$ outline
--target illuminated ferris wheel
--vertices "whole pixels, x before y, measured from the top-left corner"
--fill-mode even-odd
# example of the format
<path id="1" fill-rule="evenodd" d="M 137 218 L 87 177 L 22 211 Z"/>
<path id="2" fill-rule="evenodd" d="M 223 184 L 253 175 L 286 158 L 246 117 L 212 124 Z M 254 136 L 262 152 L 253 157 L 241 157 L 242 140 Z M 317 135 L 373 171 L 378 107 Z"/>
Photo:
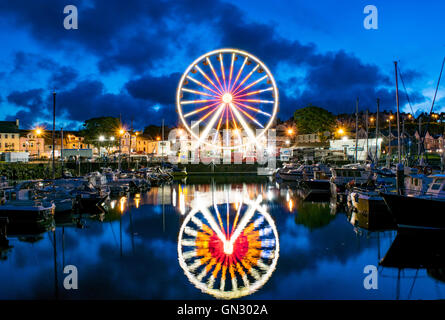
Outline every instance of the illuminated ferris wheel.
<path id="1" fill-rule="evenodd" d="M 186 70 L 180 80 L 177 90 L 176 105 L 182 123 L 189 133 L 201 143 L 214 146 L 215 131 L 225 130 L 232 130 L 238 136 L 243 130 L 248 138 L 245 144 L 242 139 L 237 139 L 237 147 L 256 142 L 272 124 L 278 110 L 278 90 L 274 79 L 271 73 L 264 63 L 256 57 L 244 51 L 233 49 L 219 49 L 205 54 L 194 61 Z M 264 129 L 257 134 L 255 129 Z"/>
<path id="2" fill-rule="evenodd" d="M 232 299 L 248 295 L 256 291 L 266 283 L 275 269 L 279 255 L 279 244 L 278 235 L 274 221 L 264 207 L 260 205 L 261 195 L 255 200 L 251 200 L 246 197 L 232 204 L 228 202 L 224 205 L 213 205 L 213 209 L 203 205 L 192 209 L 185 219 L 181 227 L 178 240 L 178 256 L 179 262 L 190 282 L 203 292 L 220 299 Z M 233 212 L 230 208 L 234 208 Z"/>

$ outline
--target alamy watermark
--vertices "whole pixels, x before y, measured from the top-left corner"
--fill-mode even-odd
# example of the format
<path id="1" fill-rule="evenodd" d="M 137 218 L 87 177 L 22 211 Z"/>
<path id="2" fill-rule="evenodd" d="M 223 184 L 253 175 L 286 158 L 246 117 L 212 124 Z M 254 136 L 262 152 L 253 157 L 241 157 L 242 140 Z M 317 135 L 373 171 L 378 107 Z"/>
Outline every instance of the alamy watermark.
<path id="1" fill-rule="evenodd" d="M 63 22 L 63 25 L 66 30 L 77 29 L 78 29 L 78 11 L 76 6 L 72 5 L 66 5 L 64 8 L 63 13 L 65 14 L 69 14 L 64 18 Z"/>
<path id="2" fill-rule="evenodd" d="M 378 10 L 376 6 L 374 5 L 368 5 L 364 7 L 363 13 L 368 15 L 364 18 L 363 22 L 364 28 L 368 30 L 374 29 L 378 29 Z"/>
<path id="3" fill-rule="evenodd" d="M 378 271 L 376 266 L 372 265 L 368 265 L 364 267 L 363 273 L 368 275 L 364 278 L 363 283 L 363 285 L 366 290 L 371 290 L 369 289 L 377 290 L 378 288 Z"/>

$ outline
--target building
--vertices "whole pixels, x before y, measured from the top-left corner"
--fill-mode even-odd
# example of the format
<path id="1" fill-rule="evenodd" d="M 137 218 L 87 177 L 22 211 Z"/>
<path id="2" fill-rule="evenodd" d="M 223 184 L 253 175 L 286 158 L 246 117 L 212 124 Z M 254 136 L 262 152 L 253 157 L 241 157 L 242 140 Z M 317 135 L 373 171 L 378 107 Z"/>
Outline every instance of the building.
<path id="1" fill-rule="evenodd" d="M 78 132 L 74 131 L 63 131 L 63 149 L 74 149 L 78 150 L 85 149 L 90 149 L 90 145 L 84 142 L 84 137 L 79 136 Z M 47 131 L 44 135 L 44 155 L 47 157 L 52 157 L 52 131 Z M 56 131 L 55 134 L 55 143 L 54 141 L 55 147 L 55 157 L 60 157 L 60 151 L 62 147 L 62 141 L 61 137 L 62 135 L 60 131 Z"/>
<path id="2" fill-rule="evenodd" d="M 34 156 L 39 157 L 44 154 L 45 147 L 45 143 L 44 138 L 37 134 L 35 130 L 21 130 L 20 137 L 19 148 L 21 152 L 28 152 L 30 156 Z"/>
<path id="3" fill-rule="evenodd" d="M 135 141 L 136 145 L 135 146 L 136 150 L 134 151 L 139 154 L 155 154 L 157 153 L 158 145 L 158 141 L 151 139 L 151 137 L 142 135 L 137 135 Z"/>
<path id="4" fill-rule="evenodd" d="M 0 121 L 0 152 L 16 152 L 20 151 L 20 139 L 19 120 L 17 119 L 14 121 Z"/>
<path id="5" fill-rule="evenodd" d="M 377 145 L 378 158 L 381 154 L 381 146 L 383 139 L 379 137 L 379 139 L 362 139 L 358 139 L 357 148 L 357 161 L 365 161 L 371 158 L 375 157 L 376 147 Z M 329 150 L 341 154 L 346 158 L 353 159 L 355 158 L 356 146 L 356 142 L 355 138 L 344 137 L 343 139 L 331 140 L 329 142 Z"/>

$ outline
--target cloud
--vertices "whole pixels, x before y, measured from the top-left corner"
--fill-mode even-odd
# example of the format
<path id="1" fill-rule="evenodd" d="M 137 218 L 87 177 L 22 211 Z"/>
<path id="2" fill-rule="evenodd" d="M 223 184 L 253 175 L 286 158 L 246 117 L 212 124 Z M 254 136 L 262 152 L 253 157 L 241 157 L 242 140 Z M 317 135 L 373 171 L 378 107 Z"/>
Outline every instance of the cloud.
<path id="1" fill-rule="evenodd" d="M 179 76 L 194 58 L 207 50 L 223 47 L 236 47 L 250 52 L 264 61 L 271 70 L 280 86 L 280 118 L 286 119 L 292 116 L 294 110 L 312 104 L 325 108 L 334 113 L 351 112 L 355 107 L 355 99 L 359 96 L 361 108 L 375 109 L 376 99 L 380 97 L 382 109 L 395 109 L 395 96 L 393 78 L 376 65 L 363 62 L 357 57 L 345 51 L 319 52 L 316 43 L 304 43 L 281 36 L 273 24 L 250 20 L 237 6 L 221 1 L 206 3 L 197 0 L 175 1 L 170 0 L 156 1 L 129 0 L 124 2 L 99 0 L 88 2 L 72 1 L 79 8 L 79 29 L 67 31 L 63 27 L 63 4 L 54 0 L 39 4 L 22 0 L 6 5 L 0 4 L 0 12 L 19 28 L 26 28 L 36 41 L 45 47 L 47 53 L 62 52 L 70 55 L 74 53 L 86 57 L 93 65 L 86 71 L 73 62 L 59 63 L 47 57 L 18 51 L 15 57 L 13 69 L 15 73 L 28 73 L 30 64 L 37 75 L 42 69 L 51 73 L 45 81 L 46 87 L 60 89 L 60 110 L 73 120 L 80 121 L 91 117 L 124 113 L 126 117 L 146 124 L 159 122 L 162 117 L 170 124 L 177 123 L 177 116 L 173 113 L 175 92 Z M 122 82 L 120 88 L 112 93 L 107 91 L 105 76 L 129 79 Z M 402 74 L 407 85 L 421 76 L 418 72 L 408 69 Z M 410 93 L 411 104 L 424 102 L 425 98 L 419 93 Z M 401 106 L 406 103 L 406 95 L 400 91 Z M 299 74 L 297 84 L 292 80 Z"/>
<path id="2" fill-rule="evenodd" d="M 181 76 L 181 73 L 173 73 L 167 76 L 155 76 L 147 75 L 142 77 L 135 80 L 131 80 L 127 82 L 125 86 L 128 91 L 133 97 L 137 98 L 151 101 L 155 103 L 166 105 L 174 106 L 175 100 L 175 96 L 177 85 Z"/>

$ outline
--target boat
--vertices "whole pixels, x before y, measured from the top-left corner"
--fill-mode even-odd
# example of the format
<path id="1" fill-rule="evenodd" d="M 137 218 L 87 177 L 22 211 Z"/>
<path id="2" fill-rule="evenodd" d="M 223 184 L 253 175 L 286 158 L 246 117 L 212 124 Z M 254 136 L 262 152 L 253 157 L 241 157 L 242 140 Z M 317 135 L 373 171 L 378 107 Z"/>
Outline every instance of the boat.
<path id="1" fill-rule="evenodd" d="M 359 188 L 354 188 L 348 193 L 347 198 L 348 199 L 347 203 L 350 210 L 357 213 L 356 220 L 361 228 L 369 230 L 378 230 L 395 229 L 396 226 L 393 217 L 390 212 L 378 190 L 370 190 Z"/>
<path id="2" fill-rule="evenodd" d="M 187 172 L 186 167 L 181 168 L 174 166 L 172 169 L 171 174 L 172 174 L 174 178 L 183 178 L 187 176 Z"/>
<path id="3" fill-rule="evenodd" d="M 0 218 L 7 218 L 10 224 L 23 223 L 38 223 L 47 221 L 53 218 L 55 210 L 55 206 L 53 203 L 49 203 L 45 204 L 40 200 L 8 200 L 5 204 L 0 206 Z"/>
<path id="4" fill-rule="evenodd" d="M 338 202 L 342 203 L 347 201 L 347 189 L 354 187 L 363 187 L 374 183 L 374 175 L 371 170 L 367 170 L 363 167 L 355 166 L 346 166 L 341 168 L 331 168 L 332 176 L 330 180 L 331 194 Z"/>
<path id="5" fill-rule="evenodd" d="M 281 169 L 277 171 L 277 177 L 285 181 L 298 181 L 309 180 L 314 177 L 314 172 L 322 172 L 330 176 L 330 168 L 327 166 L 322 164 L 312 165 L 305 165 L 305 164 L 297 166 L 296 164 L 288 164 Z"/>
<path id="6" fill-rule="evenodd" d="M 394 218 L 399 228 L 416 228 L 439 229 L 445 229 L 445 174 L 436 174 L 430 176 L 433 180 L 424 194 L 399 194 L 391 192 L 382 192 L 380 193 Z"/>

